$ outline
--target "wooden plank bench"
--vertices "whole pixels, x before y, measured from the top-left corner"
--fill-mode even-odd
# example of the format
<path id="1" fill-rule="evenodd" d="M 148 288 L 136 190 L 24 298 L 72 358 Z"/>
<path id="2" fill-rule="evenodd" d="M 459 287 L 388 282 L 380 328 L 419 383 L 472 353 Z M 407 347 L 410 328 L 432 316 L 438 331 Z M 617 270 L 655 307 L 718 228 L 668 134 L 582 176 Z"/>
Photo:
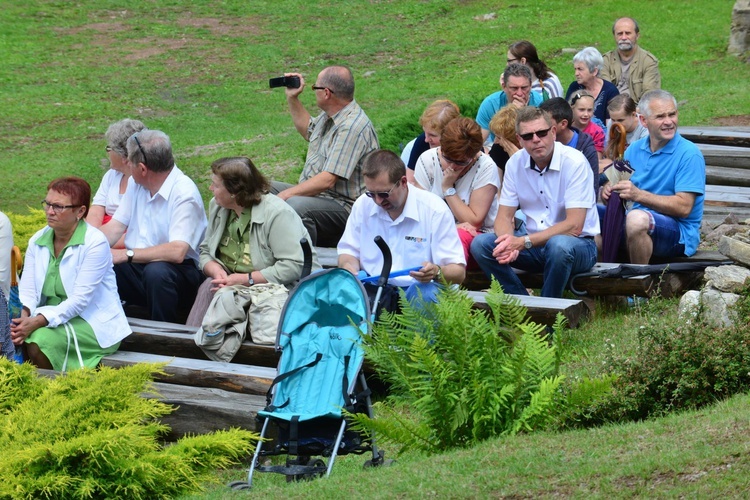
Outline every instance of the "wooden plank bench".
<path id="1" fill-rule="evenodd" d="M 208 388 L 162 383 L 156 382 L 154 388 L 158 395 L 144 394 L 145 397 L 157 397 L 160 401 L 177 407 L 172 413 L 162 418 L 162 422 L 170 427 L 171 431 L 166 437 L 167 440 L 175 440 L 187 434 L 196 435 L 234 427 L 256 432 L 260 431 L 255 419 L 257 412 L 265 407 L 266 401 L 264 396 L 231 392 L 213 388 Z"/>
<path id="2" fill-rule="evenodd" d="M 566 319 L 569 327 L 574 328 L 578 327 L 582 319 L 588 317 L 589 310 L 582 300 L 574 299 L 563 299 L 514 295 L 513 297 L 519 300 L 520 304 L 527 308 L 528 312 L 528 317 L 534 322 L 550 326 L 554 324 L 558 313 L 562 314 Z M 474 307 L 479 309 L 486 310 L 490 309 L 486 299 L 486 293 L 478 291 L 467 291 L 468 295 L 474 300 Z"/>
<path id="3" fill-rule="evenodd" d="M 540 297 L 520 296 L 516 296 L 529 311 L 529 316 L 533 321 L 547 325 L 552 325 L 558 312 L 566 316 L 571 327 L 576 327 L 579 323 L 581 318 L 587 314 L 588 310 L 580 300 L 565 301 L 561 299 L 552 299 Z M 463 284 L 464 288 L 471 291 L 469 295 L 475 300 L 475 305 L 480 308 L 488 309 L 482 291 L 489 288 L 491 282 L 481 270 L 467 271 L 467 277 Z M 319 262 L 323 268 L 337 267 L 337 253 L 335 248 L 316 247 Z"/>
<path id="4" fill-rule="evenodd" d="M 196 328 L 178 324 L 133 318 L 128 318 L 133 333 L 124 339 L 121 344 L 121 350 L 138 352 L 200 360 L 207 360 L 206 356 L 193 340 Z M 273 345 L 258 345 L 246 339 L 241 345 L 239 350 L 233 359 L 232 363 L 275 368 L 278 364 L 279 355 Z"/>
<path id="5" fill-rule="evenodd" d="M 121 350 L 102 359 L 102 365 L 118 368 L 139 363 L 165 363 L 164 374 L 156 377 L 158 381 L 171 384 L 177 384 L 221 389 L 231 392 L 260 395 L 265 395 L 277 373 L 275 368 L 213 361 L 205 359 L 191 359 L 131 351 Z"/>
<path id="6" fill-rule="evenodd" d="M 625 278 L 613 278 L 587 277 L 576 280 L 576 288 L 592 296 L 617 295 L 650 297 L 658 293 L 665 297 L 673 297 L 696 285 L 702 277 L 702 272 L 690 273 L 665 273 L 661 275 L 644 275 Z M 557 311 L 563 312 L 559 305 L 549 302 L 550 311 L 546 312 L 544 302 L 529 304 L 531 317 L 537 322 L 549 324 L 549 317 L 553 319 Z M 467 290 L 478 291 L 489 289 L 490 279 L 480 270 L 468 270 L 463 285 Z M 523 284 L 528 288 L 537 289 L 542 287 L 542 274 L 516 270 Z M 336 267 L 336 248 L 317 248 L 319 261 L 323 267 Z M 702 251 L 690 258 L 676 259 L 674 261 L 707 260 L 723 261 L 727 258 L 717 252 L 708 252 Z M 619 263 L 597 263 L 591 271 L 595 271 L 617 267 Z"/>

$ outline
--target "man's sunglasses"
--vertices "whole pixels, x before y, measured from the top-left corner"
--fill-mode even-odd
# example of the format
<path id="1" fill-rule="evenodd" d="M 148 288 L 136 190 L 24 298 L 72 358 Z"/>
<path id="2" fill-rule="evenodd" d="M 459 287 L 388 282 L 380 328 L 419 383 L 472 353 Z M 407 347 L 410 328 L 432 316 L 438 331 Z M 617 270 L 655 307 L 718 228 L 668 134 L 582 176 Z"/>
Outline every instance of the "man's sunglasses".
<path id="1" fill-rule="evenodd" d="M 529 141 L 533 139 L 534 135 L 535 135 L 541 139 L 547 136 L 552 127 L 549 127 L 549 128 L 523 134 L 519 134 L 519 137 L 525 141 Z"/>
<path id="2" fill-rule="evenodd" d="M 376 196 L 382 199 L 388 199 L 391 193 L 401 182 L 401 180 L 398 180 L 389 191 L 385 192 L 381 192 L 365 191 L 365 195 L 369 197 L 370 198 L 375 198 Z"/>

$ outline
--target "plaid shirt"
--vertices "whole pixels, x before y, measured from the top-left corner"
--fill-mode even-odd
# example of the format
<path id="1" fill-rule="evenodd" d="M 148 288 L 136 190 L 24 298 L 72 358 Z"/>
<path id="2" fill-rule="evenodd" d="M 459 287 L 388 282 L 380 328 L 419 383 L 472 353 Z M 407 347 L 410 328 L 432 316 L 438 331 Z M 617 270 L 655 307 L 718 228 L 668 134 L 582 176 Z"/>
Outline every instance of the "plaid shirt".
<path id="1" fill-rule="evenodd" d="M 372 123 L 360 106 L 354 100 L 330 118 L 325 112 L 310 120 L 308 128 L 309 145 L 305 165 L 300 177 L 300 183 L 324 171 L 330 172 L 338 177 L 335 186 L 320 195 L 333 199 L 349 210 L 352 204 L 364 191 L 364 184 L 359 161 L 367 153 L 379 147 L 377 136 Z"/>

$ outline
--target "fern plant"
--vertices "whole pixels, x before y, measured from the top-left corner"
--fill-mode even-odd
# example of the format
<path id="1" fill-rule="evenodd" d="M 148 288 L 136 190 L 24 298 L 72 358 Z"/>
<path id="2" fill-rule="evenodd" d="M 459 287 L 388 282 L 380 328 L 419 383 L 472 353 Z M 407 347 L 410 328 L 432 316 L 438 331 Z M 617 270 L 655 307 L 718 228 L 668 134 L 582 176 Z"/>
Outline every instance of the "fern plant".
<path id="1" fill-rule="evenodd" d="M 151 392 L 152 374 L 158 369 L 153 365 L 137 365 L 121 369 L 80 370 L 52 379 L 39 378 L 29 364 L 19 365 L 0 358 L 0 494 L 0 498 L 145 498 L 169 498 L 201 490 L 204 483 L 216 481 L 215 470 L 238 462 L 258 439 L 256 434 L 237 429 L 185 438 L 165 448 L 159 440 L 167 429 L 158 419 L 172 411 L 171 407 L 152 398 L 145 398 L 140 394 Z"/>
<path id="2" fill-rule="evenodd" d="M 365 339 L 366 354 L 382 378 L 390 384 L 390 395 L 376 406 L 377 419 L 370 419 L 364 415 L 352 415 L 355 424 L 360 430 L 377 432 L 378 437 L 400 446 L 399 453 L 412 449 L 435 453 L 451 448 L 470 446 L 493 436 L 509 435 L 542 427 L 557 413 L 553 406 L 559 401 L 562 376 L 558 375 L 559 362 L 554 344 L 550 344 L 544 326 L 527 320 L 527 311 L 514 297 L 504 294 L 498 283 L 493 281 L 487 300 L 491 314 L 473 308 L 473 301 L 464 291 L 448 288 L 442 292 L 437 303 L 418 308 L 413 307 L 401 296 L 402 313 L 397 315 L 384 314 L 374 326 L 373 335 Z M 560 331 L 565 324 L 559 317 L 555 327 Z"/>

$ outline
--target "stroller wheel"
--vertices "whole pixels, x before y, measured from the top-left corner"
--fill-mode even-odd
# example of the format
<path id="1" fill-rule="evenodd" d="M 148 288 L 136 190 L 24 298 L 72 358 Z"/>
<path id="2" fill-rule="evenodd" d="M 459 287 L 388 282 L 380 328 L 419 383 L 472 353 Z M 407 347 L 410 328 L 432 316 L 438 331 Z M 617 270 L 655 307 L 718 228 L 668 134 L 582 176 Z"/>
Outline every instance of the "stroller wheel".
<path id="1" fill-rule="evenodd" d="M 389 459 L 385 459 L 383 451 L 380 451 L 377 457 L 366 461 L 363 466 L 364 469 L 376 467 L 387 467 L 393 465 L 395 462 L 395 460 Z"/>
<path id="2" fill-rule="evenodd" d="M 232 481 L 234 482 L 230 482 L 227 486 L 233 490 L 238 491 L 243 490 L 247 490 L 251 489 L 251 485 L 246 481 Z"/>

